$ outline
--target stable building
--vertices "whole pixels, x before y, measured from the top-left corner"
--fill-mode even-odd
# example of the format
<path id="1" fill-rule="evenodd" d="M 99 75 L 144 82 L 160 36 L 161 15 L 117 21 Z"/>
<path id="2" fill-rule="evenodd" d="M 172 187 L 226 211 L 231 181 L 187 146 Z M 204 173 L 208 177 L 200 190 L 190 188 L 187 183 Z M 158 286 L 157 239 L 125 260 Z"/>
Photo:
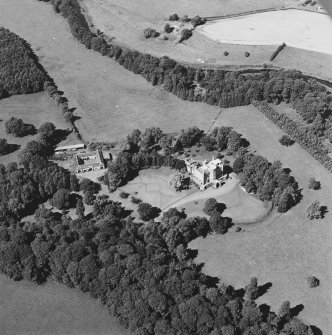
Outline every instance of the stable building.
<path id="1" fill-rule="evenodd" d="M 78 153 L 75 157 L 75 172 L 78 173 L 82 173 L 90 171 L 100 170 L 105 168 L 106 166 L 102 151 L 98 149 L 99 150 L 93 151 L 86 151 Z"/>
<path id="2" fill-rule="evenodd" d="M 60 154 L 68 152 L 73 152 L 84 149 L 85 148 L 85 144 L 84 143 L 80 143 L 80 144 L 69 145 L 65 146 L 60 146 L 56 148 L 55 149 L 55 154 Z"/>
<path id="3" fill-rule="evenodd" d="M 185 164 L 193 182 L 198 185 L 201 191 L 211 186 L 215 188 L 219 188 L 228 177 L 228 174 L 226 173 L 224 168 L 225 164 L 219 159 L 214 159 L 214 156 L 210 162 L 205 160 L 201 163 L 192 159 L 185 159 Z"/>

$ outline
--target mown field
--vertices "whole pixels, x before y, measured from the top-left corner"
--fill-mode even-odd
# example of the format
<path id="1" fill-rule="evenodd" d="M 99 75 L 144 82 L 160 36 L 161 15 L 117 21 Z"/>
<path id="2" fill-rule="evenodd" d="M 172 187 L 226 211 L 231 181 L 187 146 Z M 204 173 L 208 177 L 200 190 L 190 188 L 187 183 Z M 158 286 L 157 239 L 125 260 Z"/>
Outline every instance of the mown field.
<path id="1" fill-rule="evenodd" d="M 69 289 L 64 286 L 53 283 L 49 283 L 39 286 L 27 281 L 15 282 L 1 275 L 0 278 L 0 327 L 2 335 L 93 335 L 104 335 L 108 334 L 117 335 L 129 335 L 129 332 L 119 325 L 97 301 L 86 294 L 77 290 Z"/>
<path id="2" fill-rule="evenodd" d="M 26 143 L 36 138 L 38 135 L 30 136 L 26 136 L 22 138 L 15 137 L 6 133 L 5 128 L 5 122 L 11 117 L 21 118 L 26 123 L 32 124 L 38 129 L 44 122 L 51 122 L 59 129 L 67 129 L 71 127 L 65 120 L 60 110 L 48 96 L 44 93 L 37 93 L 29 95 L 23 95 L 13 96 L 9 98 L 0 100 L 0 119 L 2 120 L 0 123 L 0 138 L 7 138 L 8 143 L 20 145 L 20 149 L 10 154 L 0 157 L 0 163 L 6 164 L 13 161 L 17 161 L 17 157 L 20 151 L 24 148 Z M 63 144 L 75 142 L 77 140 L 74 134 L 70 134 Z"/>

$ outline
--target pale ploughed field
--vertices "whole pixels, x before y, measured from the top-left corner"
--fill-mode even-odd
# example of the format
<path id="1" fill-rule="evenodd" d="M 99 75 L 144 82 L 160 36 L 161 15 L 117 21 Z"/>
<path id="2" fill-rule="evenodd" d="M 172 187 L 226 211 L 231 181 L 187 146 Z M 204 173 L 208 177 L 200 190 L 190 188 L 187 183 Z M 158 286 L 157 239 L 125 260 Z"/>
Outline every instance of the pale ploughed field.
<path id="1" fill-rule="evenodd" d="M 199 27 L 198 30 L 209 38 L 217 41 L 221 43 L 233 43 L 247 45 L 280 45 L 285 42 L 287 46 L 318 52 L 324 53 L 332 55 L 332 45 L 330 37 L 332 30 L 332 22 L 329 15 L 312 12 L 293 9 L 288 10 L 275 11 L 253 14 L 232 18 L 217 20 Z"/>

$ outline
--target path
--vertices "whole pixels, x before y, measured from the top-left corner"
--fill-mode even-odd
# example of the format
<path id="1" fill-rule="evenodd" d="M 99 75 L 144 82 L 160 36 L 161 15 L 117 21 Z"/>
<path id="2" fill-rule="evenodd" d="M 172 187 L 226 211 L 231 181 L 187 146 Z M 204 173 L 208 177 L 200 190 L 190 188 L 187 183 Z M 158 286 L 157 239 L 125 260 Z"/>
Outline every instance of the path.
<path id="1" fill-rule="evenodd" d="M 176 200 L 172 201 L 164 206 L 161 211 L 165 211 L 171 208 L 183 206 L 185 204 L 194 201 L 211 198 L 223 195 L 229 192 L 233 189 L 235 188 L 238 183 L 237 179 L 236 178 L 232 178 L 228 180 L 227 180 L 225 184 L 219 188 L 215 189 L 211 187 L 204 191 L 198 191 L 194 193 Z"/>

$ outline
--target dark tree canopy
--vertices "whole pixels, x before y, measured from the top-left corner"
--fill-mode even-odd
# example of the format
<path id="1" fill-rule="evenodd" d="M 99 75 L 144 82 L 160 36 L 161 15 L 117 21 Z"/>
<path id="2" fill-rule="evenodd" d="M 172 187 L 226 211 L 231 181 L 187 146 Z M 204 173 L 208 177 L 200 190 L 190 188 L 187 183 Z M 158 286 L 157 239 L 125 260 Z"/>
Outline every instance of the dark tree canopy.
<path id="1" fill-rule="evenodd" d="M 51 205 L 59 209 L 68 209 L 70 206 L 70 190 L 62 188 L 58 190 L 57 190 L 50 201 Z"/>
<path id="2" fill-rule="evenodd" d="M 11 117 L 10 119 L 6 121 L 5 125 L 6 131 L 8 134 L 12 134 L 17 137 L 23 137 L 28 135 L 32 135 L 36 133 L 36 129 L 33 125 L 24 123 L 22 119 L 18 119 L 14 117 Z"/>

